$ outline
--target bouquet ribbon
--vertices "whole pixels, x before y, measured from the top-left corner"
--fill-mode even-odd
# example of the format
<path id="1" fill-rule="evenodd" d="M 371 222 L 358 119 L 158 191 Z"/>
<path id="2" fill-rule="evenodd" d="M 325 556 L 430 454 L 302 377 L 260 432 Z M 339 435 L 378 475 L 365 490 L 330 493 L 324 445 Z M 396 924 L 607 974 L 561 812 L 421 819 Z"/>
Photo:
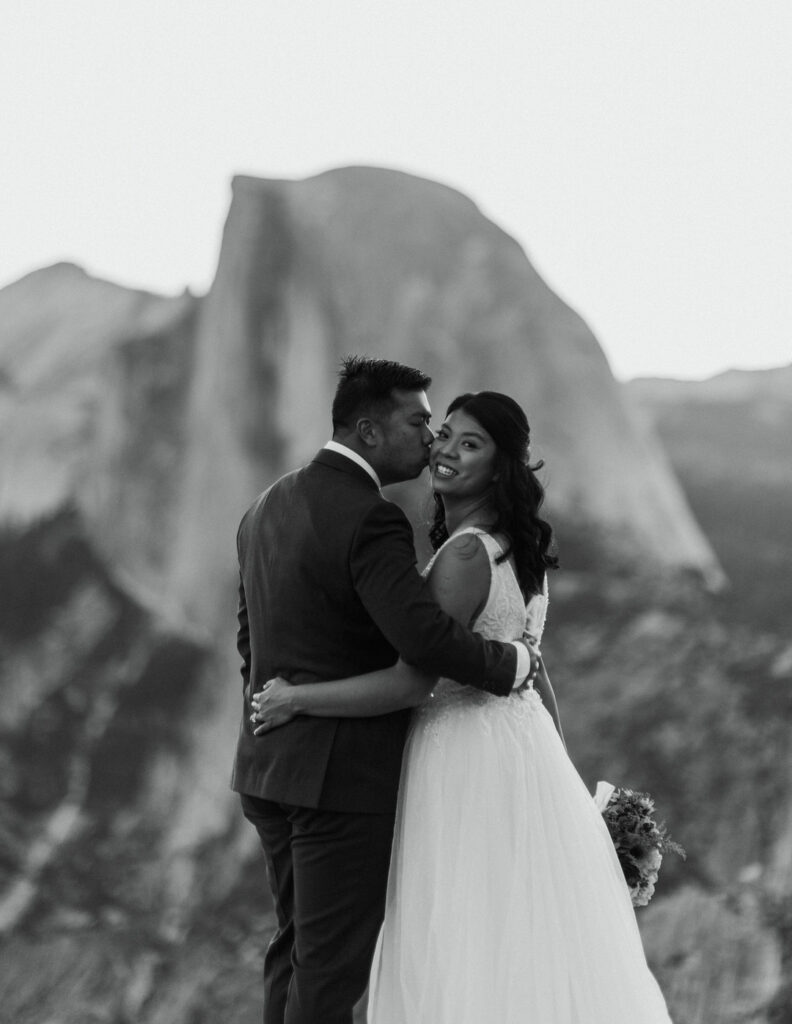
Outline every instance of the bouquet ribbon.
<path id="1" fill-rule="evenodd" d="M 600 780 L 597 784 L 596 790 L 593 798 L 598 810 L 602 813 L 607 808 L 610 798 L 617 788 L 608 782 Z"/>

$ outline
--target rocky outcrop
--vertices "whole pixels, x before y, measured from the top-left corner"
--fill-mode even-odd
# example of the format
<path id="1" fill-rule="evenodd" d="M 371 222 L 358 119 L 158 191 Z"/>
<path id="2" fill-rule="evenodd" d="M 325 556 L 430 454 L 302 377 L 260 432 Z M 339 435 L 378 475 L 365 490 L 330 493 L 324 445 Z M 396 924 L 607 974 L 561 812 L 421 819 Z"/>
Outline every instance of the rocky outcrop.
<path id="1" fill-rule="evenodd" d="M 184 410 L 192 376 L 193 328 L 198 301 L 190 295 L 170 299 L 130 290 L 91 278 L 74 265 L 60 264 L 31 274 L 0 292 L 0 522 L 26 524 L 68 507 L 80 510 L 90 534 L 114 570 L 127 577 L 130 585 L 157 591 L 173 540 L 174 501 L 181 488 L 181 467 L 186 443 Z"/>
<path id="2" fill-rule="evenodd" d="M 785 630 L 792 614 L 792 444 L 792 365 L 763 371 L 730 371 L 707 380 L 685 382 L 657 379 L 635 380 L 628 385 L 629 396 L 659 436 L 690 503 L 713 546 L 731 582 L 736 616 Z"/>

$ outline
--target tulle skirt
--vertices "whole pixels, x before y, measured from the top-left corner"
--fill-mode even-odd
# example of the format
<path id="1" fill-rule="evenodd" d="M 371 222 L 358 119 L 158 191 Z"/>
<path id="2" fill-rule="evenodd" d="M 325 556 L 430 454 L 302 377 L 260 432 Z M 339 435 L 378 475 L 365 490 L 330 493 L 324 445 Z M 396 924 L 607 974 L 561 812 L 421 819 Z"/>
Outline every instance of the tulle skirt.
<path id="1" fill-rule="evenodd" d="M 385 918 L 372 967 L 368 1011 L 368 1024 L 621 1024 L 670 1024 L 664 999 L 646 963 L 633 907 L 610 837 L 592 798 L 566 754 L 551 719 L 536 692 L 501 699 L 443 682 L 436 696 L 415 714 L 405 752 Z"/>

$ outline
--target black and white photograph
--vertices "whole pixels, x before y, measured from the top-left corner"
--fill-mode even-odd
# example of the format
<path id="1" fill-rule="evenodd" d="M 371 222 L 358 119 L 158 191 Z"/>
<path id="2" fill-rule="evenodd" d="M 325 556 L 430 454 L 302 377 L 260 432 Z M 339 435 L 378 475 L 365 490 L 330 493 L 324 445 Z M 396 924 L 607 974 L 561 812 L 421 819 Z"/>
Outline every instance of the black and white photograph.
<path id="1" fill-rule="evenodd" d="M 192 0 L 14 0 L 3 13 L 0 81 L 0 1022 L 25 1024 L 792 1024 L 792 7 L 783 0 L 395 0 Z"/>

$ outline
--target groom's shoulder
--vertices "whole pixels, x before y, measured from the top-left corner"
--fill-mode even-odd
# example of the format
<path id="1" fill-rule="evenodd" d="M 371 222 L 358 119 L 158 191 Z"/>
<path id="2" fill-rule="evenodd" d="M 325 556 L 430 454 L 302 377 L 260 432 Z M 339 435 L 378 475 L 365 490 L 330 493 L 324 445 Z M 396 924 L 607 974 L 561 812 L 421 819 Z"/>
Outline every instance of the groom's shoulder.
<path id="1" fill-rule="evenodd" d="M 332 520 L 337 530 L 343 534 L 394 529 L 412 531 L 409 521 L 401 507 L 385 496 L 366 473 L 348 460 L 337 456 L 335 462 L 322 458 L 317 458 L 306 466 L 297 480 L 297 492 L 312 508 L 318 519 L 328 525 Z"/>
<path id="2" fill-rule="evenodd" d="M 238 537 L 242 536 L 246 531 L 257 529 L 260 524 L 282 509 L 298 500 L 295 493 L 299 487 L 299 478 L 305 467 L 286 473 L 271 483 L 266 489 L 259 493 L 245 511 L 241 518 L 238 529 Z"/>
<path id="3" fill-rule="evenodd" d="M 313 510 L 313 515 L 336 517 L 340 526 L 354 527 L 369 520 L 372 525 L 397 522 L 410 528 L 407 518 L 399 506 L 385 497 L 366 474 L 347 460 L 336 457 L 336 462 L 318 457 L 305 465 L 286 473 L 275 481 L 254 500 L 245 513 L 243 520 L 266 518 L 273 514 L 300 507 Z"/>
<path id="4" fill-rule="evenodd" d="M 267 486 L 263 491 L 259 493 L 247 509 L 243 518 L 247 518 L 263 508 L 271 498 L 285 494 L 294 489 L 300 475 L 306 467 L 302 467 L 285 473 Z"/>

